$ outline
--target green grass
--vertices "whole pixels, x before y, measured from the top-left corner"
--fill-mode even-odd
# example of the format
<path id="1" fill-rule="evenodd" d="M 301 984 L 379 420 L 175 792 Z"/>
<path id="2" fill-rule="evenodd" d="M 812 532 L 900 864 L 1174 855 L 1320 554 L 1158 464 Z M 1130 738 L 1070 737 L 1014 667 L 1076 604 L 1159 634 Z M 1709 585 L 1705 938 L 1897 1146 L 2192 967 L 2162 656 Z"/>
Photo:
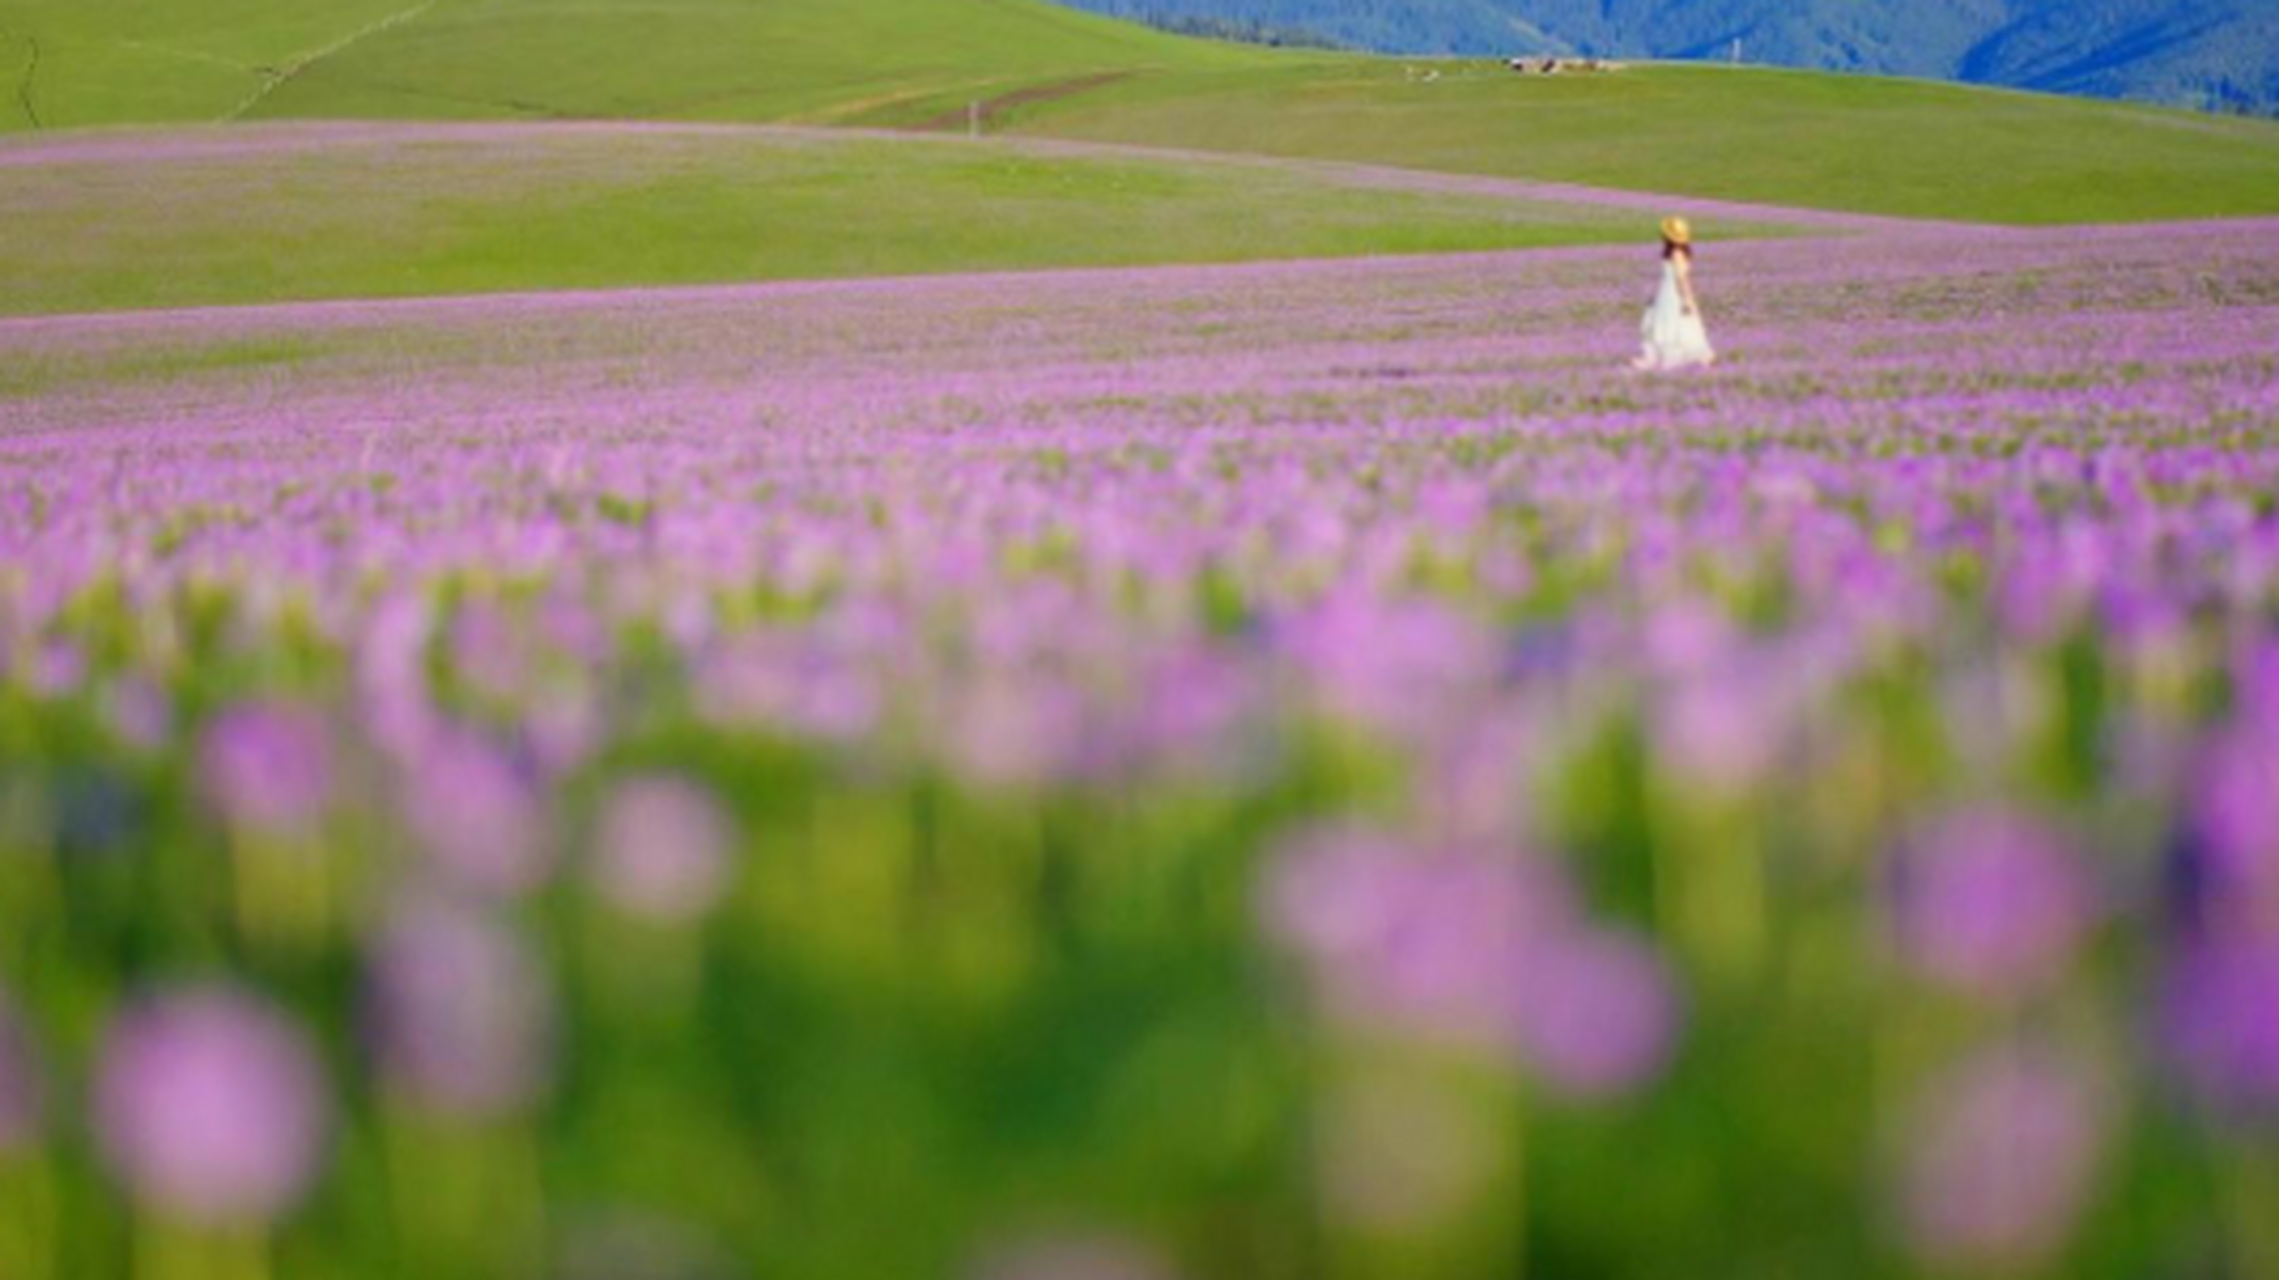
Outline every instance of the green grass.
<path id="1" fill-rule="evenodd" d="M 0 68 L 11 64 L 35 35 L 45 53 L 31 96 L 47 127 L 111 123 L 312 117 L 829 119 L 915 101 L 937 112 L 966 102 L 1104 72 L 1229 69 L 1273 62 L 1265 51 L 1175 38 L 1031 0 L 613 0 L 573 4 L 547 0 L 0 0 Z M 5 127 L 26 128 L 31 122 L 10 102 Z"/>
<path id="2" fill-rule="evenodd" d="M 1138 77 L 1078 98 L 1026 108 L 1013 123 L 1017 129 L 1069 137 L 1264 154 L 1356 160 L 1440 171 L 1546 179 L 1825 209 L 2018 224 L 2121 221 L 2279 213 L 2279 124 L 1912 81 L 1728 68 L 1657 66 L 1598 76 L 1521 77 L 1484 64 L 1445 64 L 1438 80 L 1410 79 L 1408 63 L 1340 60 L 1236 73 L 1168 73 Z"/>
<path id="3" fill-rule="evenodd" d="M 217 120 L 231 113 L 266 83 L 262 68 L 275 70 L 401 8 L 409 0 L 0 0 L 0 67 L 11 73 L 0 98 L 0 129 L 26 129 L 33 123 L 23 106 L 24 72 L 31 71 L 28 96 L 40 123 L 51 129 L 96 124 Z M 28 66 L 34 41 L 39 55 L 36 71 Z"/>
<path id="4" fill-rule="evenodd" d="M 87 387 L 116 388 L 181 383 L 198 375 L 278 368 L 302 369 L 325 352 L 318 342 L 304 338 L 228 339 L 217 341 L 194 338 L 170 344 L 131 344 L 109 349 L 99 346 L 62 347 L 33 359 L 18 359 L 0 367 L 0 401 L 44 395 Z"/>
<path id="5" fill-rule="evenodd" d="M 1294 166 L 1258 161 L 1161 161 L 1023 144 L 783 130 L 445 130 L 410 128 L 363 135 L 335 130 L 118 137 L 116 155 L 0 170 L 0 312 L 34 314 L 181 305 L 904 274 L 942 271 L 1226 261 L 1593 243 L 1636 238 L 1638 217 L 1617 212 L 1351 183 Z M 240 154 L 211 150 L 234 137 L 266 144 Z M 177 151 L 154 158 L 153 142 Z"/>
<path id="6" fill-rule="evenodd" d="M 2279 213 L 2279 124 L 1905 81 L 1705 67 L 1650 67 L 1605 76 L 1517 77 L 1491 64 L 1418 62 L 1255 49 L 1177 38 L 1028 0 L 251 0 L 0 0 L 0 74 L 28 85 L 29 112 L 0 93 L 0 129 L 113 123 L 301 118 L 670 119 L 940 127 L 972 101 L 996 102 L 992 128 L 1180 148 L 1359 161 L 1449 172 L 1527 177 L 1828 209 L 2031 224 Z"/>

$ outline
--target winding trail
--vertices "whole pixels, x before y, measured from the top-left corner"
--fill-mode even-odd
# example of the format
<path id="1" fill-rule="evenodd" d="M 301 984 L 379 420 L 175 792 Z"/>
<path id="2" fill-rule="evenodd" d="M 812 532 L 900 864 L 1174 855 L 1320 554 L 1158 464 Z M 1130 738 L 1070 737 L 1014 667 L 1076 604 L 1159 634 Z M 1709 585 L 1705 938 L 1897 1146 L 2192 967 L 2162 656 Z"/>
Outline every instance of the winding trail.
<path id="1" fill-rule="evenodd" d="M 420 4 L 384 17 L 344 36 L 330 45 L 290 60 L 280 69 L 264 73 L 264 81 L 256 90 L 221 118 L 219 123 L 230 123 L 241 120 L 270 96 L 315 65 L 337 56 L 362 41 L 417 19 L 436 6 L 439 0 L 425 0 Z"/>

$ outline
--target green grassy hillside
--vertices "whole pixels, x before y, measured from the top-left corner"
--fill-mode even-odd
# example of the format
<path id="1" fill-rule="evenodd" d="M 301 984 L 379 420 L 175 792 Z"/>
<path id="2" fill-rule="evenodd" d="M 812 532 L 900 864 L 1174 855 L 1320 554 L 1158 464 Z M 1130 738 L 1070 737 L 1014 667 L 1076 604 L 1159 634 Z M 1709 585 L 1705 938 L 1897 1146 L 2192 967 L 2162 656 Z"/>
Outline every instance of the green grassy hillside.
<path id="1" fill-rule="evenodd" d="M 9 78 L 0 98 L 0 129 L 61 128 L 95 124 L 220 120 L 255 102 L 263 89 L 292 65 L 404 9 L 405 0 L 0 0 L 0 72 Z"/>
<path id="2" fill-rule="evenodd" d="M 1778 204 L 1922 217 L 2033 224 L 2279 213 L 2279 123 L 1912 81 L 1712 67 L 1644 66 L 1613 74 L 1521 78 L 1490 64 L 1442 64 L 1428 81 L 1414 62 L 1341 60 L 1226 73 L 1168 73 L 1131 79 L 1080 97 L 1023 107 L 1008 126 L 1061 136 L 1279 155 L 1349 159 L 1443 171 L 1536 178 Z"/>
<path id="3" fill-rule="evenodd" d="M 0 97 L 8 128 L 144 121 L 311 118 L 670 119 L 957 127 L 967 102 L 986 102 L 990 128 L 1173 147 L 1352 160 L 1463 173 L 1519 176 L 1853 211 L 2024 223 L 2126 220 L 2279 212 L 2279 124 L 1903 81 L 1716 68 L 1653 67 L 1602 76 L 1518 77 L 1489 64 L 1431 63 L 1262 50 L 1185 40 L 1026 0 L 33 0 L 0 0 L 0 68 L 12 68 L 18 93 Z"/>
<path id="4" fill-rule="evenodd" d="M 1385 176 L 1331 174 L 1271 161 L 1165 160 L 1081 148 L 803 130 L 636 127 L 345 125 L 122 132 L 0 143 L 0 313 L 47 313 L 182 305 L 904 274 L 959 270 L 1226 261 L 1536 246 L 1636 239 L 1650 222 L 1637 213 L 1389 186 Z"/>
<path id="5" fill-rule="evenodd" d="M 935 112 L 987 98 L 1136 70 L 1208 72 L 1271 62 L 1265 51 L 1177 38 L 1030 0 L 295 0 L 0 0 L 0 65 L 31 76 L 28 95 L 7 94 L 7 128 L 113 123 L 303 117 L 581 117 L 819 121 L 916 102 Z"/>

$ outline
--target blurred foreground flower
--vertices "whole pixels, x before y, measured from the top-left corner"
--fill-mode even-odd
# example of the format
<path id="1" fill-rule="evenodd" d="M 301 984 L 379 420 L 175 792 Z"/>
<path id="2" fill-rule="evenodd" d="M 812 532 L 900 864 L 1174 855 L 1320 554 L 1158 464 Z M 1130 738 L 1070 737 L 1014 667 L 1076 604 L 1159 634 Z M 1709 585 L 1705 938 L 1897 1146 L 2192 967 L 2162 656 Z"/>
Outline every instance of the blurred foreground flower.
<path id="1" fill-rule="evenodd" d="M 1667 1059 L 1679 1020 L 1678 1000 L 1663 964 L 1646 940 L 1615 930 L 1575 927 L 1529 952 L 1520 976 L 1514 1011 L 1517 1040 L 1532 1067 L 1554 1090 L 1574 1098 L 1624 1094 L 1647 1083 Z"/>
<path id="2" fill-rule="evenodd" d="M 729 819 L 709 793 L 695 784 L 666 775 L 636 777 L 619 784 L 606 802 L 599 819 L 594 874 L 600 892 L 613 905 L 631 916 L 664 925 L 685 923 L 701 917 L 716 904 L 727 883 L 734 832 Z"/>
<path id="3" fill-rule="evenodd" d="M 1555 867 L 1535 859 L 1496 859 L 1474 852 L 1417 848 L 1390 836 L 1356 830 L 1334 830 L 1300 837 L 1274 865 L 1264 904 L 1269 931 L 1306 958 L 1333 1013 L 1352 1024 L 1413 1032 L 1510 1055 L 1564 1095 L 1583 1097 L 1623 1092 L 1644 1083 L 1662 1066 L 1677 1031 L 1678 1001 L 1663 963 L 1645 943 L 1590 924 Z"/>
<path id="4" fill-rule="evenodd" d="M 723 640 L 701 659 L 694 677 L 698 715 L 722 727 L 782 732 L 838 743 L 853 743 L 872 731 L 881 715 L 880 695 L 873 681 L 842 651 L 788 637 L 759 632 Z M 860 639 L 846 649 L 859 652 L 863 643 Z"/>
<path id="5" fill-rule="evenodd" d="M 44 697 L 60 699 L 76 692 L 86 679 L 88 666 L 85 654 L 78 647 L 66 642 L 56 641 L 40 647 L 32 656 L 27 682 L 33 691 Z"/>
<path id="6" fill-rule="evenodd" d="M 132 677 L 119 680 L 109 688 L 105 704 L 106 719 L 111 730 L 122 742 L 144 751 L 155 751 L 165 746 L 174 726 L 174 711 L 170 700 L 163 689 L 146 678 Z"/>
<path id="7" fill-rule="evenodd" d="M 2193 799 L 2198 830 L 2205 841 L 2218 891 L 2239 896 L 2245 909 L 2279 912 L 2279 733 L 2264 723 L 2221 735 L 2205 752 Z"/>
<path id="8" fill-rule="evenodd" d="M 530 781 L 504 753 L 471 734 L 445 733 L 428 745 L 409 772 L 406 801 L 409 820 L 445 877 L 459 887 L 487 896 L 514 897 L 529 892 L 546 879 L 553 865 L 544 815 Z"/>
<path id="9" fill-rule="evenodd" d="M 1392 599 L 1353 589 L 1331 597 L 1276 629 L 1276 641 L 1309 676 L 1324 707 L 1338 717 L 1412 743 L 1428 741 L 1466 705 L 1491 693 L 1499 669 L 1493 633 L 1459 609 L 1430 598 Z"/>
<path id="10" fill-rule="evenodd" d="M 120 1015 L 105 1040 L 94 1096 L 99 1143 L 108 1165 L 144 1207 L 162 1216 L 198 1227 L 258 1227 L 282 1215 L 306 1194 L 320 1166 L 332 1109 L 320 1065 L 306 1037 L 259 998 L 224 987 L 172 993 Z"/>
<path id="11" fill-rule="evenodd" d="M 2228 1109 L 2279 1112 L 2279 936 L 2201 941 L 2181 962 L 2169 979 L 2165 1015 L 2171 1051 L 2193 1084 L 2209 1100 Z"/>
<path id="12" fill-rule="evenodd" d="M 1904 958 L 1926 976 L 1965 991 L 2014 995 L 2046 984 L 2063 975 L 2089 922 L 2093 903 L 2087 877 L 2076 854 L 2052 831 L 2028 817 L 1999 810 L 1977 810 L 1951 817 L 1932 828 L 1902 862 L 1896 928 Z"/>
<path id="13" fill-rule="evenodd" d="M 1686 681 L 1655 707 L 1653 743 L 1671 768 L 1684 780 L 1722 794 L 1745 792 L 1769 777 L 1778 761 L 1789 712 L 1781 687 L 1771 679 L 1753 678 L 1744 682 L 1738 670 Z"/>
<path id="14" fill-rule="evenodd" d="M 370 1027 L 383 1074 L 408 1098 L 450 1114 L 485 1117 L 527 1106 L 546 1083 L 554 1029 L 553 1000 L 540 969 L 517 935 L 476 907 L 430 898 L 401 907 L 382 933 L 370 970 Z"/>
<path id="15" fill-rule="evenodd" d="M 243 705 L 216 718 L 206 730 L 201 743 L 200 772 L 206 795 L 225 819 L 238 826 L 267 834 L 286 835 L 302 833 L 317 821 L 329 801 L 333 782 L 333 752 L 328 729 L 311 709 L 281 703 Z"/>
<path id="16" fill-rule="evenodd" d="M 2073 1232 L 2094 1183 L 2103 1136 L 2097 1092 L 2085 1069 L 2044 1048 L 2005 1047 L 1986 1054 L 1933 1082 L 1911 1127 L 1902 1176 L 1902 1212 L 1911 1248 L 1928 1262 L 1990 1269 L 2028 1269 L 2051 1260 Z"/>

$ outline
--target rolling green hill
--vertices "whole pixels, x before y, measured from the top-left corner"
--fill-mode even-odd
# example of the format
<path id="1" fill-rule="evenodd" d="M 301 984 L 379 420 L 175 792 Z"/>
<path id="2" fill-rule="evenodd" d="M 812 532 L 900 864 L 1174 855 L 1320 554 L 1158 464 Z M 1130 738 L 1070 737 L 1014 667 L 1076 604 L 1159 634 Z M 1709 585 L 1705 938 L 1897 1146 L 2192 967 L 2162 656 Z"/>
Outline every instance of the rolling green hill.
<path id="1" fill-rule="evenodd" d="M 334 124 L 93 133 L 0 143 L 0 315 L 259 302 L 919 274 L 944 271 L 1236 261 L 1634 241 L 1652 225 L 1644 213 L 1413 184 L 1391 175 L 1237 158 L 1163 158 L 1071 144 L 892 137 L 846 131 L 670 125 L 521 125 Z M 1716 230 L 1723 237 L 1760 230 L 1726 220 Z"/>
<path id="2" fill-rule="evenodd" d="M 1533 178 L 1775 204 L 1931 218 L 2031 224 L 2150 220 L 2279 213 L 2279 123 L 1908 80 L 1701 66 L 1652 66 L 1596 75 L 1521 78 L 1493 64 L 1347 60 L 1228 72 L 1184 72 L 1135 77 L 1084 96 L 1021 107 L 1006 125 L 1060 136 L 1278 155 L 1347 159 L 1443 171 Z"/>
<path id="3" fill-rule="evenodd" d="M 825 121 L 901 105 L 947 111 L 966 102 L 1138 70 L 1227 71 L 1271 60 L 1264 51 L 1174 37 L 1033 0 L 0 0 L 0 67 L 13 66 L 28 92 L 10 95 L 8 127 L 197 121 L 304 117 L 613 118 Z"/>
<path id="4" fill-rule="evenodd" d="M 2025 224 L 2279 213 L 2279 124 L 1895 80 L 1672 66 L 1595 76 L 1519 77 L 1486 63 L 1423 63 L 1190 41 L 1030 0 L 0 0 L 0 63 L 16 80 L 7 127 L 307 118 L 638 119 L 850 124 L 933 130 L 963 128 L 967 103 L 983 102 L 989 129 L 1168 147 L 1345 160 L 1460 173 L 1529 177 L 1818 208 Z"/>

